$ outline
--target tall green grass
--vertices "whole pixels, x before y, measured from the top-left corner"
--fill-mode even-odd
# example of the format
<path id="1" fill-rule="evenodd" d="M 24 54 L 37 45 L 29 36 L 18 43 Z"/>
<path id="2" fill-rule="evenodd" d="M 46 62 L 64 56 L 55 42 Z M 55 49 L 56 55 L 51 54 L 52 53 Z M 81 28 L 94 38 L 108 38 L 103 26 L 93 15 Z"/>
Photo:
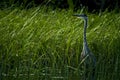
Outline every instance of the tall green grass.
<path id="1" fill-rule="evenodd" d="M 76 80 L 80 80 L 82 76 L 83 70 L 81 69 L 80 56 L 82 49 L 82 42 L 83 24 L 83 20 L 73 17 L 72 14 L 77 13 L 84 13 L 83 9 L 77 12 L 73 12 L 70 10 L 53 10 L 49 8 L 41 7 L 37 7 L 30 9 L 26 10 L 17 8 L 0 10 L 0 80 L 9 80 L 7 79 L 14 80 L 49 80 L 71 80 L 75 79 Z M 120 68 L 119 70 L 120 64 L 120 29 L 120 14 L 118 14 L 114 12 L 106 12 L 108 11 L 97 14 L 92 14 L 85 12 L 88 15 L 89 19 L 89 25 L 87 29 L 87 38 L 89 46 L 92 52 L 93 52 L 97 59 L 97 64 L 96 68 L 95 75 L 96 80 L 119 80 L 120 78 Z"/>

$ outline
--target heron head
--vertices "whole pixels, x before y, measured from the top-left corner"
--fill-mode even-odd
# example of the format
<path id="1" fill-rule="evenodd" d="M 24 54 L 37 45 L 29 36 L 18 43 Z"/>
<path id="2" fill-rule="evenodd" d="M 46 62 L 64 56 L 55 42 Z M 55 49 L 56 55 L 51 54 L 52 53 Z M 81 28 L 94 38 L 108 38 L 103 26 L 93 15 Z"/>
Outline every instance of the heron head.
<path id="1" fill-rule="evenodd" d="M 88 18 L 86 14 L 76 14 L 72 15 L 75 16 L 79 18 L 83 18 L 83 19 L 87 20 Z"/>

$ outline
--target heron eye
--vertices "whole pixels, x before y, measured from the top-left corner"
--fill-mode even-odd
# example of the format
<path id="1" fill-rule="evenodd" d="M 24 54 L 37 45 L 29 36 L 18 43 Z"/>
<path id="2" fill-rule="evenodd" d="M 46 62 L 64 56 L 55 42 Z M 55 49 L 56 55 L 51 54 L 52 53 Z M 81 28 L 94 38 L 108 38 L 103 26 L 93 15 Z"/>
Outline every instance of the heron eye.
<path id="1" fill-rule="evenodd" d="M 87 15 L 85 14 L 81 14 L 82 16 L 87 17 Z"/>

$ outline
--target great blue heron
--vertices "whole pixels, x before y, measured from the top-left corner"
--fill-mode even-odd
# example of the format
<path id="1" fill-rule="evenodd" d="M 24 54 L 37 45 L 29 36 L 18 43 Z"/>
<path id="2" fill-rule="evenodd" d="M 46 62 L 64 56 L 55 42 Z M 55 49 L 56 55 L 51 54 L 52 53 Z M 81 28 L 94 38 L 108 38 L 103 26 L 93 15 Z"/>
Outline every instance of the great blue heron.
<path id="1" fill-rule="evenodd" d="M 94 80 L 95 78 L 94 73 L 95 73 L 96 59 L 92 52 L 90 50 L 87 43 L 86 36 L 86 30 L 87 26 L 88 18 L 85 14 L 76 14 L 72 16 L 77 16 L 79 18 L 83 18 L 84 20 L 84 26 L 83 39 L 83 49 L 81 55 L 81 61 L 83 61 L 84 65 L 85 72 L 84 79 L 85 80 Z"/>

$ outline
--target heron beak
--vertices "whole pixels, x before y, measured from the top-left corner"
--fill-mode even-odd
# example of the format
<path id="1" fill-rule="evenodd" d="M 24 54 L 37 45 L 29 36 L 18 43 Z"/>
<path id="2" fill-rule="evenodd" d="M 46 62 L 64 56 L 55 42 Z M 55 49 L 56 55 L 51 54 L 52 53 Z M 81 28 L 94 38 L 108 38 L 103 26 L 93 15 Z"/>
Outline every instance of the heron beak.
<path id="1" fill-rule="evenodd" d="M 82 17 L 83 17 L 83 15 L 77 14 L 73 14 L 73 16 Z"/>

